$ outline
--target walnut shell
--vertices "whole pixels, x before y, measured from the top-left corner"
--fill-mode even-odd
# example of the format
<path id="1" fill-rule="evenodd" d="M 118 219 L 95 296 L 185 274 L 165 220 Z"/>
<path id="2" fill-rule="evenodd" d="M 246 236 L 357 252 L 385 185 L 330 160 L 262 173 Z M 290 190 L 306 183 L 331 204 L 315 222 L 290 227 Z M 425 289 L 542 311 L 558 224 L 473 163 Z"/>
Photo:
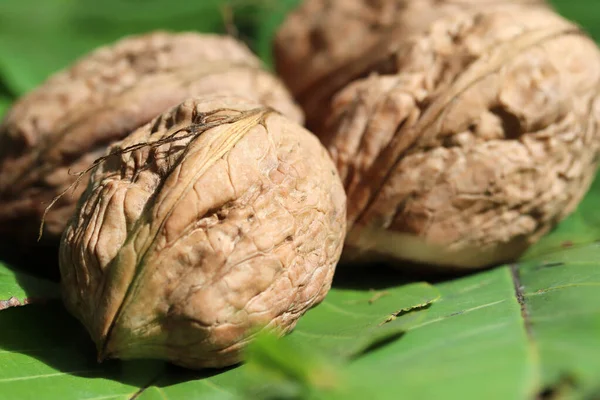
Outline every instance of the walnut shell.
<path id="1" fill-rule="evenodd" d="M 524 4 L 547 7 L 546 2 L 542 0 L 345 0 L 304 0 L 298 8 L 289 15 L 278 31 L 274 45 L 276 70 L 305 110 L 309 128 L 315 130 L 328 114 L 327 104 L 335 93 L 354 80 L 366 76 L 373 71 L 387 68 L 385 61 L 390 52 L 394 52 L 400 42 L 426 30 L 431 23 L 443 16 L 474 8 L 484 8 L 489 11 L 510 4 Z"/>
<path id="2" fill-rule="evenodd" d="M 345 195 L 335 167 L 325 149 L 314 135 L 269 108 L 238 97 L 206 97 L 201 100 L 189 100 L 146 125 L 112 147 L 113 154 L 96 167 L 76 214 L 65 231 L 60 250 L 60 262 L 64 300 L 69 310 L 85 325 L 96 344 L 101 358 L 162 358 L 187 367 L 221 367 L 239 362 L 241 349 L 250 340 L 255 327 L 277 327 L 283 332 L 290 331 L 303 313 L 323 299 L 329 289 L 345 236 Z"/>
<path id="3" fill-rule="evenodd" d="M 231 92 L 259 101 L 281 111 L 296 121 L 302 121 L 301 113 L 278 80 L 260 68 L 260 61 L 242 44 L 228 37 L 190 33 L 153 32 L 148 34 L 126 38 L 112 45 L 100 48 L 78 61 L 71 67 L 54 75 L 41 86 L 19 100 L 7 114 L 0 128 L 0 233 L 18 237 L 23 244 L 35 243 L 44 210 L 53 199 L 69 187 L 76 179 L 73 173 L 85 170 L 91 162 L 103 154 L 110 143 L 123 137 L 138 127 L 189 97 L 217 92 Z M 61 198 L 46 215 L 44 237 L 48 243 L 57 243 L 65 226 L 85 185 L 81 185 Z"/>
<path id="4" fill-rule="evenodd" d="M 594 43 L 575 26 L 547 9 L 507 7 L 490 11 L 464 11 L 439 19 L 423 34 L 414 37 L 398 49 L 396 74 L 372 76 L 352 83 L 336 96 L 326 126 L 320 134 L 336 163 L 347 192 L 349 229 L 345 259 L 391 258 L 459 268 L 478 268 L 514 259 L 574 209 L 588 188 L 596 170 L 600 143 L 598 124 L 600 117 L 600 53 Z"/>

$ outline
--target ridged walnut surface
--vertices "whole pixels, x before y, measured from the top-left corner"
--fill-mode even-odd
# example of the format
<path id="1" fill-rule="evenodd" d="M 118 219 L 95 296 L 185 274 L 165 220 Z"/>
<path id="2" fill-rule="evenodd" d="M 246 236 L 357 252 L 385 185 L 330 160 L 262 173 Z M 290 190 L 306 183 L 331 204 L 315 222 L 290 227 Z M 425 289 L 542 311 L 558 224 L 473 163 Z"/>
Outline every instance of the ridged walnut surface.
<path id="1" fill-rule="evenodd" d="M 69 310 L 82 321 L 96 343 L 101 358 L 162 358 L 187 367 L 220 367 L 236 363 L 254 328 L 277 327 L 284 332 L 291 330 L 300 316 L 323 299 L 329 289 L 345 235 L 345 195 L 335 167 L 325 149 L 314 135 L 272 110 L 240 98 L 204 98 L 200 100 L 189 100 L 140 129 L 112 147 L 113 152 L 142 144 L 134 151 L 112 156 L 95 169 L 78 211 L 66 230 L 61 244 L 60 261 L 64 300 Z M 167 138 L 176 138 L 169 143 L 159 144 Z"/>
<path id="2" fill-rule="evenodd" d="M 304 0 L 298 8 L 289 15 L 277 34 L 274 47 L 277 72 L 306 111 L 309 128 L 315 129 L 328 112 L 327 103 L 336 92 L 355 79 L 367 76 L 376 68 L 387 68 L 383 60 L 404 40 L 427 29 L 431 23 L 441 17 L 476 7 L 492 10 L 510 4 L 523 4 L 547 6 L 544 0 Z"/>
<path id="3" fill-rule="evenodd" d="M 587 190 L 596 170 L 600 140 L 598 129 L 600 114 L 600 56 L 596 45 L 573 25 L 544 7 L 506 6 L 488 10 L 463 11 L 438 19 L 423 33 L 401 44 L 387 57 L 388 74 L 376 74 L 350 84 L 335 97 L 325 126 L 320 133 L 338 167 L 348 195 L 349 234 L 345 259 L 397 259 L 458 268 L 477 268 L 514 259 L 574 209 Z"/>
<path id="4" fill-rule="evenodd" d="M 260 69 L 260 62 L 244 45 L 228 37 L 190 33 L 177 34 L 161 32 L 126 38 L 110 46 L 103 47 L 82 58 L 71 67 L 54 75 L 42 85 L 18 101 L 7 114 L 0 128 L 0 233 L 17 237 L 26 244 L 35 243 L 43 212 L 53 198 L 70 186 L 75 179 L 74 173 L 84 171 L 92 161 L 104 153 L 108 145 L 189 97 L 217 92 L 231 92 L 273 106 L 294 120 L 302 121 L 301 114 L 277 79 Z M 46 216 L 44 238 L 49 243 L 57 243 L 64 228 L 85 185 L 85 181 L 77 189 L 65 194 Z"/>

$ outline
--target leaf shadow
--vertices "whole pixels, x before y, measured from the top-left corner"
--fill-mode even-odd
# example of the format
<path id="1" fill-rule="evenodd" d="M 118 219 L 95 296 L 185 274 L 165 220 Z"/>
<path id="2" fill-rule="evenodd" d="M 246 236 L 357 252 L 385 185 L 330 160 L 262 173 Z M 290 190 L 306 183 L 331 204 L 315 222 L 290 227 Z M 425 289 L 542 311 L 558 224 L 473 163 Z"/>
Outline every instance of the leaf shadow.
<path id="1" fill-rule="evenodd" d="M 0 311 L 13 307 L 22 306 L 37 303 L 44 303 L 56 299 L 60 296 L 58 282 L 52 280 L 39 277 L 24 269 L 17 268 L 12 264 L 0 259 L 0 263 L 4 271 L 9 271 L 2 273 L 2 281 L 8 285 L 0 296 Z M 13 283 L 16 288 L 11 288 Z M 17 286 L 21 290 L 16 289 Z"/>
<path id="2" fill-rule="evenodd" d="M 0 261 L 9 265 L 17 267 L 21 271 L 39 277 L 53 281 L 58 282 L 60 278 L 58 258 L 58 243 L 51 243 L 47 242 L 41 243 L 34 247 L 21 245 L 15 240 L 3 236 L 0 242 Z"/>
<path id="3" fill-rule="evenodd" d="M 406 331 L 402 331 L 400 332 L 396 332 L 379 340 L 376 340 L 371 344 L 350 357 L 349 360 L 354 361 L 367 354 L 368 353 L 381 349 L 394 342 L 401 339 L 406 333 Z"/>
<path id="4" fill-rule="evenodd" d="M 13 369 L 12 373 L 20 379 L 34 379 L 32 372 L 42 375 L 52 374 L 58 372 L 58 376 L 69 375 L 84 377 L 88 379 L 110 380 L 139 388 L 143 390 L 151 385 L 162 386 L 160 380 L 168 377 L 168 385 L 172 385 L 174 381 L 181 382 L 192 380 L 206 379 L 223 373 L 228 370 L 210 370 L 188 371 L 160 360 L 108 360 L 101 363 L 97 363 L 95 347 L 82 325 L 68 313 L 59 301 L 51 301 L 44 304 L 37 304 L 7 309 L 0 312 L 0 362 L 3 353 L 10 355 L 13 360 L 12 364 L 21 371 Z M 46 367 L 32 365 L 32 358 L 46 365 Z"/>
<path id="5" fill-rule="evenodd" d="M 333 282 L 332 287 L 342 289 L 362 290 L 366 291 L 373 290 L 382 290 L 396 287 L 412 283 L 425 281 L 431 284 L 440 283 L 481 272 L 481 270 L 472 271 L 463 269 L 439 268 L 434 266 L 404 262 L 399 266 L 397 262 L 346 263 L 341 262 L 337 267 Z"/>
<path id="6" fill-rule="evenodd" d="M 240 368 L 243 364 L 238 364 L 221 369 L 214 369 L 208 368 L 200 370 L 193 370 L 167 363 L 163 372 L 160 377 L 161 378 L 151 385 L 162 388 L 192 381 L 198 381 L 215 377 Z"/>

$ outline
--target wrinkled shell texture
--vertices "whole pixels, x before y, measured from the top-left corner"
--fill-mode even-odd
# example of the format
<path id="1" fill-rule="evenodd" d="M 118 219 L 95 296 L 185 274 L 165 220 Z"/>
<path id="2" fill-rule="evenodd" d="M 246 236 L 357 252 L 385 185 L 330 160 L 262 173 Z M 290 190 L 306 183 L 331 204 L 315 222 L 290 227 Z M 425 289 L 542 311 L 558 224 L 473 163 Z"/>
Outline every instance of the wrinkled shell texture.
<path id="1" fill-rule="evenodd" d="M 35 242 L 45 207 L 76 180 L 75 173 L 83 171 L 98 157 L 104 154 L 108 145 L 189 97 L 217 92 L 228 92 L 238 94 L 274 107 L 296 121 L 302 121 L 301 113 L 278 80 L 260 69 L 260 61 L 243 45 L 228 37 L 190 33 L 153 32 L 148 34 L 126 38 L 112 45 L 100 48 L 79 60 L 71 67 L 52 76 L 41 86 L 19 100 L 7 114 L 0 128 L 0 233 L 18 237 L 24 243 Z M 62 197 L 46 216 L 44 238 L 49 243 L 57 243 L 65 226 L 85 185 L 80 185 Z"/>
<path id="2" fill-rule="evenodd" d="M 423 33 L 399 42 L 395 51 L 384 54 L 381 63 L 374 63 L 371 76 L 352 82 L 336 95 L 329 107 L 328 119 L 318 132 L 334 158 L 347 191 L 349 235 L 344 258 L 351 260 L 380 258 L 397 259 L 458 268 L 476 268 L 514 259 L 574 209 L 589 187 L 597 165 L 599 142 L 598 123 L 600 116 L 600 56 L 596 45 L 575 27 L 547 8 L 513 5 L 480 10 L 464 10 L 435 20 Z"/>
<path id="3" fill-rule="evenodd" d="M 76 214 L 65 231 L 60 251 L 60 261 L 64 299 L 69 310 L 81 320 L 98 346 L 100 357 L 131 358 L 162 358 L 187 367 L 222 367 L 239 361 L 240 352 L 256 327 L 278 328 L 284 333 L 292 329 L 300 316 L 323 299 L 330 287 L 334 269 L 342 250 L 346 229 L 345 194 L 334 164 L 319 140 L 303 128 L 264 106 L 240 98 L 219 96 L 187 101 L 143 127 L 112 147 L 113 152 L 142 144 L 138 149 L 111 156 L 96 168 Z"/>
<path id="4" fill-rule="evenodd" d="M 400 40 L 426 30 L 432 22 L 445 15 L 452 15 L 458 12 L 476 7 L 483 7 L 490 12 L 507 4 L 522 4 L 546 6 L 546 2 L 541 0 L 345 0 L 304 0 L 299 8 L 291 13 L 277 34 L 274 47 L 277 71 L 305 110 L 309 127 L 313 129 L 328 112 L 323 106 L 337 91 L 353 80 L 368 75 L 381 57 L 395 48 Z"/>

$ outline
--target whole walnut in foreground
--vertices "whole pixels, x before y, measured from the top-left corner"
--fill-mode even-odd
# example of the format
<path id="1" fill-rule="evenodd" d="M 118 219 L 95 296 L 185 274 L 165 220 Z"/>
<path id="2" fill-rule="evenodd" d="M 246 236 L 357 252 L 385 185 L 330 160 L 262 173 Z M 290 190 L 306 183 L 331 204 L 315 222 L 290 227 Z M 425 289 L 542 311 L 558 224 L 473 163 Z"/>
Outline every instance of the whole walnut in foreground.
<path id="1" fill-rule="evenodd" d="M 600 144 L 598 125 L 600 118 L 600 54 L 595 44 L 576 27 L 547 8 L 513 5 L 493 8 L 464 10 L 435 20 L 423 33 L 399 42 L 395 51 L 387 53 L 381 64 L 374 65 L 371 76 L 354 81 L 339 92 L 331 103 L 322 105 L 328 118 L 317 132 L 336 162 L 348 196 L 348 235 L 344 258 L 350 260 L 394 259 L 457 268 L 479 268 L 515 259 L 574 209 L 587 191 L 596 170 Z"/>
<path id="2" fill-rule="evenodd" d="M 85 56 L 69 68 L 50 77 L 45 83 L 22 98 L 10 109 L 0 127 L 0 234 L 11 238 L 15 237 L 27 246 L 35 244 L 44 210 L 52 200 L 68 188 L 76 179 L 75 173 L 83 171 L 97 158 L 104 154 L 109 145 L 189 97 L 220 92 L 235 93 L 273 107 L 297 121 L 302 121 L 302 116 L 285 89 L 276 78 L 261 69 L 261 63 L 243 44 L 224 36 L 181 33 L 152 32 L 148 34 L 126 38 L 112 45 L 100 48 Z M 43 240 L 48 244 L 57 245 L 61 234 L 85 185 L 81 185 L 62 196 L 46 216 Z"/>
<path id="3" fill-rule="evenodd" d="M 65 231 L 60 250 L 63 297 L 67 308 L 84 324 L 97 345 L 100 358 L 162 358 L 187 367 L 221 367 L 239 362 L 241 351 L 256 327 L 278 328 L 284 332 L 290 331 L 304 312 L 321 301 L 328 292 L 345 236 L 345 195 L 335 167 L 325 149 L 314 135 L 269 108 L 238 97 L 204 97 L 200 100 L 189 100 L 139 129 L 111 148 L 112 155 L 97 164 L 77 212 Z"/>
<path id="4" fill-rule="evenodd" d="M 398 44 L 413 35 L 420 34 L 429 28 L 431 23 L 444 16 L 475 8 L 485 9 L 489 12 L 507 5 L 527 5 L 548 7 L 545 0 L 333 0 L 304 0 L 298 8 L 290 14 L 277 33 L 274 47 L 276 70 L 305 111 L 309 128 L 314 130 L 328 114 L 327 103 L 336 92 L 355 79 L 365 77 L 375 70 L 379 71 L 394 67 L 393 63 L 387 64 L 387 57 L 396 51 Z"/>

